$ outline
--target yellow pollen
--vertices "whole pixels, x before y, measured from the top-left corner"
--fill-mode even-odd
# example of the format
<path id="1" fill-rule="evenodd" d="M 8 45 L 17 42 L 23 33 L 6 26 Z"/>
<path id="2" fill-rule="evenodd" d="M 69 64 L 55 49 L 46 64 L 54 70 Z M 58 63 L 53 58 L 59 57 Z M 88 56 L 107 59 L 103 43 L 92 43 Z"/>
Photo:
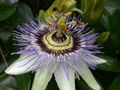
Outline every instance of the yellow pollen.
<path id="1" fill-rule="evenodd" d="M 66 28 L 66 24 L 64 23 L 59 24 L 61 25 L 63 31 L 64 30 L 66 32 L 68 32 L 68 29 Z"/>
<path id="2" fill-rule="evenodd" d="M 47 21 L 48 25 L 53 25 L 53 23 L 49 21 L 48 22 Z"/>

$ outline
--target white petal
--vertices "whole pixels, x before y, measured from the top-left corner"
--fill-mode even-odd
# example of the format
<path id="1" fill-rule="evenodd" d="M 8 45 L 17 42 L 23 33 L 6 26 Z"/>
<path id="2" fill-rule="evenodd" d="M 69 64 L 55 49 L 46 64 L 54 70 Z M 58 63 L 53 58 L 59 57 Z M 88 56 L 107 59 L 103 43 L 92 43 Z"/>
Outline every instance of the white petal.
<path id="1" fill-rule="evenodd" d="M 62 65 L 60 65 L 58 70 L 58 74 L 54 76 L 56 77 L 55 78 L 59 88 L 61 89 L 59 90 L 75 90 L 75 81 L 74 70 L 71 68 L 69 68 L 69 80 L 67 77 L 64 70 Z"/>
<path id="2" fill-rule="evenodd" d="M 50 80 L 52 76 L 52 73 L 51 75 L 49 69 L 43 69 L 42 73 L 41 71 L 36 72 L 33 84 L 32 89 L 33 90 L 45 90 L 46 86 L 47 88 L 48 83 Z"/>
<path id="3" fill-rule="evenodd" d="M 96 59 L 91 61 L 95 62 L 96 64 L 100 64 L 107 63 L 107 60 L 101 58 L 91 54 L 88 55 L 92 57 Z"/>
<path id="4" fill-rule="evenodd" d="M 91 63 L 100 64 L 107 63 L 107 60 L 103 59 L 91 54 L 88 54 L 84 55 L 80 53 L 78 53 L 78 55 L 88 62 Z"/>
<path id="5" fill-rule="evenodd" d="M 32 65 L 35 61 L 36 60 L 32 60 L 30 63 L 29 61 L 35 56 L 30 56 L 30 57 L 23 59 L 25 60 L 19 60 L 21 61 L 17 60 L 8 67 L 5 71 L 5 73 L 12 75 L 17 75 L 29 72 L 30 71 L 32 71 L 31 67 L 30 69 L 27 69 L 28 67 Z M 21 55 L 19 58 L 19 59 L 23 57 L 24 56 L 26 55 Z M 29 63 L 25 65 L 23 64 L 27 63 L 28 61 Z"/>
<path id="6" fill-rule="evenodd" d="M 80 74 L 80 75 L 90 87 L 94 90 L 101 90 L 101 87 L 100 86 L 95 79 L 88 67 L 85 63 L 81 61 L 82 62 L 80 62 L 83 67 L 84 68 L 76 68 L 78 73 Z"/>

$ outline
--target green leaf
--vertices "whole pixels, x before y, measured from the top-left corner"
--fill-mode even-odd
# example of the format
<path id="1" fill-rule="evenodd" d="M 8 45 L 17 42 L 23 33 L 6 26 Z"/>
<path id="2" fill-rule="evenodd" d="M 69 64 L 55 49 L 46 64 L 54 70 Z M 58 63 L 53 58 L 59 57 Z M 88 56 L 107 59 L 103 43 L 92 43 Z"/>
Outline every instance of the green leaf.
<path id="1" fill-rule="evenodd" d="M 77 85 L 79 89 L 77 90 L 81 89 L 79 90 L 89 90 L 90 88 L 85 82 L 82 78 L 80 80 L 76 80 L 77 84 L 75 85 Z"/>
<path id="2" fill-rule="evenodd" d="M 1 22 L 0 23 L 0 38 L 2 42 L 2 43 L 5 47 L 5 49 L 6 47 L 8 51 L 6 51 L 7 55 L 8 53 L 14 51 L 14 48 L 12 44 L 15 42 L 13 41 L 11 35 L 12 37 L 12 31 L 16 29 L 18 24 L 19 25 L 20 25 L 24 23 L 25 22 L 27 22 L 29 16 L 29 19 L 31 17 L 32 19 L 33 15 L 32 12 L 30 8 L 30 7 L 23 3 L 22 2 L 19 6 L 18 4 L 18 8 L 16 12 L 11 16 L 7 19 Z"/>
<path id="3" fill-rule="evenodd" d="M 113 81 L 108 90 L 120 90 L 120 75 L 118 75 Z"/>
<path id="4" fill-rule="evenodd" d="M 105 10 L 103 13 L 103 14 L 100 19 L 100 22 L 105 29 L 109 29 L 109 24 L 108 19 L 109 13 Z M 105 30 L 100 27 L 102 26 L 99 26 L 99 29 L 102 29 L 99 31 L 103 31 Z"/>
<path id="5" fill-rule="evenodd" d="M 9 63 L 9 64 L 15 60 L 16 60 L 17 56 L 18 55 L 12 56 L 8 53 L 14 52 L 12 51 L 15 51 L 16 47 L 12 45 L 15 42 L 12 39 L 12 31 L 15 30 L 16 30 L 17 25 L 20 25 L 24 23 L 25 22 L 27 22 L 28 18 L 33 17 L 32 11 L 31 10 L 29 6 L 23 3 L 20 3 L 20 5 L 18 5 L 18 9 L 9 17 L 3 21 L 0 22 L 0 38 L 2 42 L 2 46 L 3 44 L 5 48 L 6 49 L 2 48 L 4 52 L 5 58 L 6 56 L 7 63 Z M 22 75 L 24 76 L 18 76 L 17 79 L 17 84 L 19 88 L 19 89 L 20 90 L 30 90 L 30 87 L 31 79 L 30 75 L 24 75 L 26 76 Z M 12 80 L 10 81 L 7 80 L 11 85 L 9 85 L 9 87 L 5 85 L 7 84 L 2 84 L 0 88 L 0 90 L 18 90 L 18 88 L 16 89 L 12 89 L 11 86 L 12 88 L 12 83 L 15 83 Z M 0 72 L 2 72 L 5 68 L 5 64 L 3 64 L 3 60 L 1 56 L 0 59 L 1 60 L 0 65 L 1 65 L 0 68 L 2 68 Z M 1 45 L 1 41 L 0 43 Z M 0 83 L 1 84 L 1 81 Z"/>
<path id="6" fill-rule="evenodd" d="M 15 4 L 20 0 L 0 0 L 0 2 L 5 2 L 11 4 Z"/>
<path id="7" fill-rule="evenodd" d="M 52 78 L 47 86 L 46 90 L 59 90 L 57 86 L 57 84 L 54 78 Z"/>
<path id="8" fill-rule="evenodd" d="M 17 75 L 15 76 L 16 80 L 19 90 L 30 90 L 31 84 L 31 78 L 30 73 L 26 73 L 28 74 Z"/>
<path id="9" fill-rule="evenodd" d="M 116 59 L 109 56 L 103 55 L 99 55 L 99 57 L 104 59 L 108 62 L 103 64 L 97 65 L 97 67 L 98 69 L 108 71 L 116 72 L 120 72 L 120 61 L 116 60 Z"/>
<path id="10" fill-rule="evenodd" d="M 119 49 L 120 44 L 120 40 L 118 39 L 119 37 L 120 29 L 119 31 L 120 22 L 119 24 L 120 19 L 119 14 L 120 16 L 120 0 L 108 0 L 107 5 L 104 7 L 106 8 L 103 15 L 102 14 L 101 23 L 102 25 L 97 28 L 101 29 L 99 30 L 102 31 L 106 32 L 106 31 L 110 33 L 109 37 L 105 43 L 103 43 L 103 47 L 105 48 L 101 49 L 107 54 L 113 56 L 117 56 L 115 55 L 120 53 L 120 47 Z M 103 28 L 101 28 L 101 26 L 105 27 Z"/>
<path id="11" fill-rule="evenodd" d="M 103 47 L 104 52 L 112 56 L 117 56 L 115 55 L 120 53 L 120 47 L 119 49 L 120 44 L 120 40 L 118 39 L 119 37 L 120 29 L 119 31 L 120 22 L 119 24 L 120 19 L 119 14 L 120 16 L 120 0 L 108 0 L 106 7 L 106 9 L 104 13 L 104 14 L 101 19 L 101 23 L 104 27 L 105 28 L 100 30 L 111 32 L 110 33 L 108 40 L 103 44 L 104 49 Z"/>
<path id="12" fill-rule="evenodd" d="M 19 16 L 23 22 L 28 21 L 28 19 L 32 18 L 33 16 L 33 15 L 32 11 L 28 5 L 24 3 L 20 3 L 18 9 Z"/>
<path id="13" fill-rule="evenodd" d="M 5 42 L 10 39 L 12 31 L 17 28 L 17 25 L 21 25 L 23 22 L 27 22 L 29 18 L 32 18 L 33 16 L 32 10 L 31 10 L 29 6 L 23 3 L 20 3 L 20 5 L 18 5 L 18 8 L 16 12 L 11 16 L 7 19 L 1 22 L 0 23 L 0 39 Z"/>
<path id="14" fill-rule="evenodd" d="M 120 8 L 120 0 L 108 0 L 108 1 L 105 7 L 109 14 L 112 14 L 116 9 Z"/>
<path id="15" fill-rule="evenodd" d="M 1 78 L 0 79 L 0 90 L 17 90 L 17 86 L 15 78 L 12 76 L 6 76 L 8 75 L 5 76 Z"/>
<path id="16" fill-rule="evenodd" d="M 0 21 L 4 20 L 11 16 L 16 10 L 16 7 L 15 6 L 8 3 L 2 2 L 0 2 Z"/>
<path id="17" fill-rule="evenodd" d="M 120 39 L 119 41 L 120 33 L 120 15 L 119 17 L 120 13 L 120 9 L 119 9 L 115 10 L 115 12 L 111 15 L 109 17 L 109 28 L 111 35 L 112 36 L 110 36 L 112 41 L 111 41 L 114 45 L 114 47 L 112 48 L 116 49 L 116 53 L 120 53 Z"/>
<path id="18" fill-rule="evenodd" d="M 4 71 L 6 67 L 7 66 L 3 63 L 2 59 L 3 60 L 0 56 L 0 60 L 2 61 L 2 63 L 0 62 L 0 73 Z"/>

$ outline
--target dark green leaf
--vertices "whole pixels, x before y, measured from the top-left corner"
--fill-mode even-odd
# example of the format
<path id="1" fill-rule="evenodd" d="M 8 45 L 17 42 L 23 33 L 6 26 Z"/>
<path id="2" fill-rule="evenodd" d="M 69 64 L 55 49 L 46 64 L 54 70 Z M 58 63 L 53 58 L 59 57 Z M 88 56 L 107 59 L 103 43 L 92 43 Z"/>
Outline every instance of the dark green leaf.
<path id="1" fill-rule="evenodd" d="M 28 74 L 17 75 L 15 76 L 18 86 L 19 90 L 30 90 L 31 84 L 31 78 L 30 73 L 26 73 Z"/>
<path id="2" fill-rule="evenodd" d="M 0 90 L 17 90 L 17 87 L 15 78 L 11 76 L 6 76 L 8 75 L 4 76 L 1 78 L 0 79 Z"/>
<path id="3" fill-rule="evenodd" d="M 32 19 L 33 15 L 31 9 L 30 10 L 29 6 L 25 5 L 27 4 L 21 3 L 22 4 L 18 5 L 18 8 L 16 12 L 6 20 L 5 20 L 1 22 L 0 23 L 0 38 L 1 40 L 6 42 L 9 38 L 10 39 L 11 34 L 14 29 L 16 29 L 17 25 L 21 25 L 22 23 L 27 21 L 31 16 Z"/>
<path id="4" fill-rule="evenodd" d="M 81 80 L 76 80 L 78 88 L 80 88 L 77 90 L 81 89 L 79 90 L 90 90 L 90 88 L 81 77 Z"/>
<path id="5" fill-rule="evenodd" d="M 118 74 L 115 72 L 111 72 L 100 70 L 96 70 L 94 71 L 93 69 L 92 71 L 94 75 L 103 87 L 105 89 L 103 90 L 108 90 L 108 88 L 111 83 L 116 76 Z"/>
<path id="6" fill-rule="evenodd" d="M 11 4 L 15 4 L 20 0 L 0 0 L 0 2 L 5 2 Z"/>
<path id="7" fill-rule="evenodd" d="M 24 3 L 20 3 L 18 9 L 19 16 L 23 22 L 25 21 L 29 21 L 27 20 L 33 17 L 33 15 L 32 11 L 29 6 Z"/>
<path id="8" fill-rule="evenodd" d="M 109 88 L 109 90 L 120 90 L 120 75 L 118 75 L 113 81 Z"/>
<path id="9" fill-rule="evenodd" d="M 108 0 L 106 7 L 106 9 L 111 15 L 116 9 L 120 8 L 120 0 Z"/>
<path id="10" fill-rule="evenodd" d="M 109 24 L 108 19 L 109 13 L 105 10 L 101 18 L 100 19 L 101 24 L 102 24 L 105 29 L 109 29 Z M 99 30 L 102 31 L 102 30 L 105 31 L 103 29 Z M 101 26 L 98 27 L 101 28 Z"/>
<path id="11" fill-rule="evenodd" d="M 0 61 L 0 73 L 4 71 L 6 67 L 6 66 L 3 61 L 2 62 L 2 64 Z M 4 60 L 1 58 L 0 58 L 0 60 Z"/>
<path id="12" fill-rule="evenodd" d="M 16 8 L 15 6 L 8 3 L 2 2 L 0 2 L 0 21 L 4 20 L 9 17 L 15 12 Z"/>
<path id="13" fill-rule="evenodd" d="M 103 15 L 102 16 L 101 21 L 101 25 L 105 28 L 101 28 L 101 26 L 97 27 L 102 31 L 107 32 L 105 31 L 110 32 L 109 38 L 107 40 L 102 46 L 105 48 L 101 49 L 108 55 L 115 56 L 120 53 L 120 47 L 119 49 L 120 44 L 120 40 L 118 39 L 119 37 L 120 29 L 119 31 L 120 22 L 119 24 L 120 19 L 119 14 L 120 16 L 120 4 L 119 6 L 120 0 L 108 0 L 107 4 L 105 8 L 106 8 Z"/>
<path id="14" fill-rule="evenodd" d="M 119 53 L 120 51 L 120 39 L 119 41 L 120 33 L 120 9 L 117 9 L 109 18 L 109 26 L 110 30 L 109 28 L 111 35 L 111 37 L 110 35 L 113 45 L 114 43 L 114 47 L 112 48 L 116 49 L 116 52 Z"/>
<path id="15" fill-rule="evenodd" d="M 16 47 L 12 45 L 14 42 L 11 37 L 12 35 L 12 31 L 15 30 L 16 30 L 17 25 L 20 25 L 24 23 L 25 22 L 27 22 L 28 18 L 29 16 L 29 18 L 32 17 L 32 12 L 30 8 L 26 4 L 22 3 L 19 6 L 18 4 L 18 8 L 13 15 L 12 15 L 7 19 L 1 22 L 0 23 L 0 38 L 2 42 L 0 44 L 2 43 L 7 50 L 6 50 L 2 48 L 4 50 L 4 54 L 8 63 L 12 62 L 17 59 L 16 58 L 17 55 L 13 56 L 10 55 L 11 52 L 16 51 L 14 50 Z M 31 78 L 29 73 L 29 75 L 27 74 L 28 75 L 24 74 L 26 75 L 21 75 L 17 77 L 17 83 L 19 90 L 26 90 L 30 90 Z M 5 84 L 2 84 L 2 87 L 0 87 L 0 90 L 18 90 L 18 89 L 7 88 Z M 2 63 L 0 64 L 2 66 L 0 67 L 1 69 L 2 67 L 1 72 L 5 69 L 5 64 L 2 64 L 4 63 L 1 57 L 0 58 L 0 59 Z M 9 81 L 9 83 L 11 83 L 14 81 Z M 12 88 L 12 85 L 8 85 L 11 86 Z"/>
<path id="16" fill-rule="evenodd" d="M 102 70 L 116 72 L 120 72 L 120 61 L 117 61 L 116 59 L 109 56 L 104 55 L 100 55 L 98 56 L 106 60 L 107 62 L 108 63 L 98 65 L 97 68 Z"/>
<path id="17" fill-rule="evenodd" d="M 47 86 L 46 90 L 59 90 L 57 86 L 56 82 L 54 78 L 52 78 Z"/>

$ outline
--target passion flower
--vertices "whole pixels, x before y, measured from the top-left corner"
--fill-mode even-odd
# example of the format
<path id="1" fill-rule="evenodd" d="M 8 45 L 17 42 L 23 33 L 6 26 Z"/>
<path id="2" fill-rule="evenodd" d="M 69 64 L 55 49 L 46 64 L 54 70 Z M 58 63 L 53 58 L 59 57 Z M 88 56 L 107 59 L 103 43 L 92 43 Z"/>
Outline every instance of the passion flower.
<path id="1" fill-rule="evenodd" d="M 98 45 L 94 45 L 97 38 L 97 34 L 94 34 L 92 30 L 87 27 L 88 24 L 86 24 L 77 19 L 67 16 L 66 16 L 62 13 L 55 21 L 51 22 L 37 22 L 32 19 L 30 19 L 29 23 L 26 23 L 21 26 L 18 26 L 19 31 L 14 31 L 13 34 L 14 38 L 18 43 L 14 45 L 16 45 L 21 46 L 20 50 L 16 52 L 12 53 L 13 54 L 20 54 L 20 58 L 8 67 L 5 71 L 7 74 L 16 75 L 22 74 L 31 71 L 36 73 L 35 78 L 33 84 L 32 90 L 45 90 L 45 89 L 53 74 L 54 74 L 57 83 L 60 89 L 61 90 L 75 90 L 75 75 L 79 78 L 80 75 L 86 82 L 89 86 L 95 90 L 100 90 L 101 87 L 98 84 L 91 73 L 88 67 L 95 69 L 96 64 L 105 63 L 105 60 L 102 59 L 93 55 L 93 54 L 100 53 L 99 49 Z M 66 17 L 66 19 L 71 19 L 71 21 L 69 22 L 63 22 L 59 24 L 58 22 L 59 20 L 62 16 Z M 74 22 L 77 24 L 72 24 Z"/>

